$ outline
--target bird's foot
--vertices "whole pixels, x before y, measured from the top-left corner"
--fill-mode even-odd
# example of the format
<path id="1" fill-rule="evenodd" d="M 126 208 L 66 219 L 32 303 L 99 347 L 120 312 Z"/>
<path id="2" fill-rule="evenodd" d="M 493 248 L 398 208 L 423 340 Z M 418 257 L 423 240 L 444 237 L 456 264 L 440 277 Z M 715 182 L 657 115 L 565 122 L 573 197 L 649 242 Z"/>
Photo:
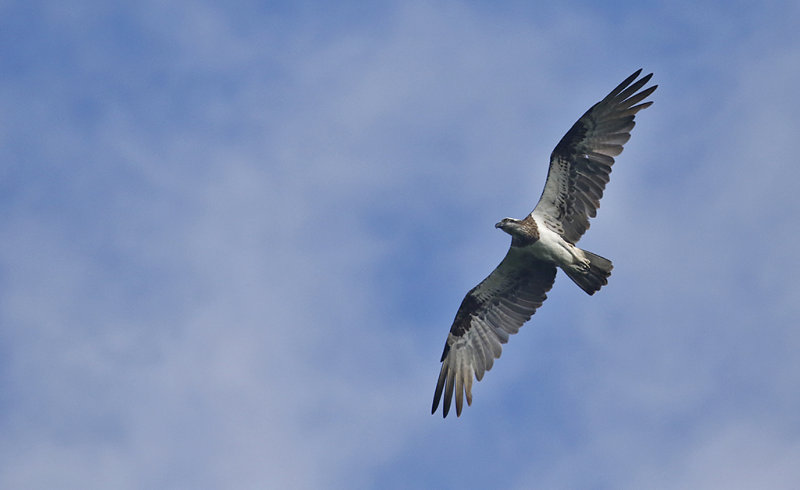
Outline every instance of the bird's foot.
<path id="1" fill-rule="evenodd" d="M 590 269 L 590 263 L 588 259 L 584 259 L 575 264 L 575 269 L 581 273 L 584 274 L 588 273 Z"/>

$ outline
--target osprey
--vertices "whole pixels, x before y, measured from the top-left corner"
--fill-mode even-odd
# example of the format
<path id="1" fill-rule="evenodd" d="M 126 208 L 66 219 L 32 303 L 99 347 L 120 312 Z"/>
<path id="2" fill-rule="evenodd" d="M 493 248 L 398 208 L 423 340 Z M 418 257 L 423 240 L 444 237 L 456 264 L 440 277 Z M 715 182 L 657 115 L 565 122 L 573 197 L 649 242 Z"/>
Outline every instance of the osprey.
<path id="1" fill-rule="evenodd" d="M 595 216 L 616 156 L 622 152 L 624 144 L 629 140 L 636 113 L 653 103 L 642 101 L 655 91 L 657 85 L 639 91 L 652 78 L 652 73 L 638 79 L 641 68 L 623 81 L 603 99 L 590 108 L 570 129 L 553 150 L 543 192 L 533 211 L 523 219 L 505 218 L 494 226 L 511 235 L 511 245 L 504 259 L 487 278 L 467 293 L 458 310 L 448 335 L 441 359 L 442 364 L 433 399 L 432 414 L 436 411 L 444 393 L 443 416 L 447 417 L 454 395 L 457 415 L 461 415 L 464 397 L 471 406 L 473 375 L 479 382 L 501 354 L 501 345 L 527 321 L 542 304 L 555 279 L 557 267 L 590 296 L 606 284 L 612 269 L 612 261 L 577 247 L 576 243 L 590 226 L 588 219 Z"/>

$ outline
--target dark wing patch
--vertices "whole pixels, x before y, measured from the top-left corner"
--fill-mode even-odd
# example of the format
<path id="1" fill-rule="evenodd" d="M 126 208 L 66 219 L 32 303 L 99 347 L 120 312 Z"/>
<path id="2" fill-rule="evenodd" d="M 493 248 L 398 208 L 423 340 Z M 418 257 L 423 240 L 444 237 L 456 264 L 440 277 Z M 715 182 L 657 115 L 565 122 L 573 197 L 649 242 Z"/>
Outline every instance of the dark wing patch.
<path id="1" fill-rule="evenodd" d="M 443 393 L 443 416 L 447 416 L 455 394 L 457 416 L 462 412 L 464 395 L 469 406 L 472 399 L 471 391 L 473 376 L 480 382 L 486 370 L 490 370 L 495 359 L 501 356 L 501 345 L 508 341 L 509 335 L 515 334 L 543 302 L 555 279 L 556 269 L 554 265 L 537 260 L 513 246 L 504 259 L 492 273 L 466 295 L 457 313 L 446 342 L 441 360 L 442 365 L 433 400 L 432 413 L 436 412 Z"/>
<path id="2" fill-rule="evenodd" d="M 652 73 L 635 81 L 641 72 L 641 68 L 625 80 L 602 100 L 590 108 L 571 128 L 557 145 L 551 155 L 548 175 L 542 195 L 532 214 L 539 218 L 552 230 L 560 234 L 574 245 L 589 227 L 589 217 L 595 217 L 605 186 L 609 180 L 614 158 L 623 151 L 623 146 L 630 138 L 630 132 L 635 125 L 634 119 L 637 112 L 649 106 L 652 102 L 640 103 L 656 90 L 657 85 L 638 92 L 652 78 Z"/>

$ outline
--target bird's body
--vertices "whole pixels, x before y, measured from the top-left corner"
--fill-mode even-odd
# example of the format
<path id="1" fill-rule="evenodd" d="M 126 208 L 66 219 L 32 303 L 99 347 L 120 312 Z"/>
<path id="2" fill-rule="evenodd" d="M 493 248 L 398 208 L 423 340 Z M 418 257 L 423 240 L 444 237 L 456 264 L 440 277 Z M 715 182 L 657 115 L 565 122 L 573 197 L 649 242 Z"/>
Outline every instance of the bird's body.
<path id="1" fill-rule="evenodd" d="M 467 294 L 459 308 L 447 339 L 441 360 L 442 365 L 434 396 L 432 414 L 436 410 L 444 394 L 443 416 L 448 414 L 451 402 L 455 395 L 457 416 L 462 412 L 464 395 L 471 405 L 471 390 L 473 377 L 480 381 L 502 352 L 501 345 L 525 323 L 543 302 L 554 281 L 557 268 L 561 268 L 582 290 L 591 295 L 607 284 L 613 266 L 610 260 L 577 247 L 576 243 L 589 227 L 588 218 L 594 217 L 610 174 L 614 158 L 622 152 L 623 144 L 628 141 L 636 113 L 653 102 L 640 103 L 655 90 L 655 86 L 639 91 L 651 79 L 652 73 L 636 81 L 641 69 L 629 77 L 583 115 L 559 142 L 551 155 L 548 176 L 540 199 L 532 212 L 523 219 L 505 218 L 494 225 L 512 236 L 511 246 L 504 259 L 490 275 Z"/>
<path id="2" fill-rule="evenodd" d="M 523 220 L 513 220 L 509 218 L 504 219 L 514 223 L 522 223 L 518 230 L 509 227 L 502 221 L 495 226 L 512 235 L 512 245 L 517 247 L 539 260 L 552 263 L 562 268 L 585 267 L 586 260 L 581 250 L 565 240 L 559 235 L 537 221 L 535 217 L 529 215 Z M 537 230 L 535 235 L 529 232 L 530 228 Z M 515 244 L 513 238 L 517 236 L 521 238 Z"/>

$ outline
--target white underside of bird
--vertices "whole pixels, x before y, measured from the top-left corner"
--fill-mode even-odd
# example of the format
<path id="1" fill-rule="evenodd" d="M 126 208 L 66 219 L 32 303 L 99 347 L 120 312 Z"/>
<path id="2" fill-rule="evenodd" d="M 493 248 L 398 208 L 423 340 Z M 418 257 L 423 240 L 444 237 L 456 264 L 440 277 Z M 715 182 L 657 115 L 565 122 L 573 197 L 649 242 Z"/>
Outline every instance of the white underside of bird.
<path id="1" fill-rule="evenodd" d="M 543 222 L 532 215 L 532 217 L 537 226 L 539 234 L 539 239 L 532 244 L 523 248 L 524 251 L 528 251 L 535 257 L 546 262 L 550 262 L 566 271 L 586 272 L 589 267 L 589 261 L 586 257 L 583 250 L 565 240 L 558 234 L 549 229 Z"/>

